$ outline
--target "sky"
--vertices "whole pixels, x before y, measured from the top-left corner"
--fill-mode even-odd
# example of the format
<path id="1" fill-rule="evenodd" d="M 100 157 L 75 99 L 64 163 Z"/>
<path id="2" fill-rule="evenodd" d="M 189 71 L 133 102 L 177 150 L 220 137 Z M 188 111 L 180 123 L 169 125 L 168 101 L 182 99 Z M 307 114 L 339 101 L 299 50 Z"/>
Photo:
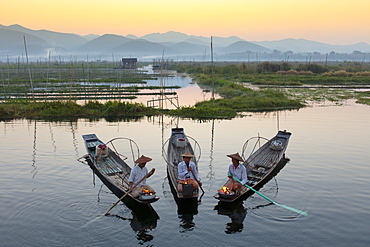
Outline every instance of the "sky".
<path id="1" fill-rule="evenodd" d="M 237 36 L 248 41 L 271 41 L 289 38 L 301 38 L 336 45 L 345 45 L 363 42 L 370 44 L 370 0 L 364 0 L 264 0 L 188 0 L 184 1 L 168 0 L 45 0 L 1 0 L 0 7 L 0 24 L 7 26 L 15 24 L 34 30 L 47 30 L 66 33 L 74 33 L 82 35 L 93 34 L 101 35 L 106 34 L 126 35 L 131 34 L 139 37 L 151 33 L 165 33 L 169 31 L 174 31 L 191 35 L 208 37 L 212 36 L 223 37 Z"/>

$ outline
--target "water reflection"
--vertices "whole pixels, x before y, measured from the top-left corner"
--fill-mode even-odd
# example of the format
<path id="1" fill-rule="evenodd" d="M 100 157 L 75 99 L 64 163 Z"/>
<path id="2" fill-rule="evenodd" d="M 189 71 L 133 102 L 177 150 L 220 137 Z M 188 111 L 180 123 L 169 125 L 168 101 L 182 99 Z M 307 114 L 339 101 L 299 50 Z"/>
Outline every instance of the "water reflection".
<path id="1" fill-rule="evenodd" d="M 217 214 L 228 216 L 231 220 L 231 222 L 227 223 L 225 233 L 228 234 L 232 234 L 242 232 L 244 225 L 243 223 L 246 217 L 248 210 L 252 210 L 272 205 L 274 205 L 274 203 L 268 201 L 256 194 L 255 196 L 259 199 L 260 198 L 265 201 L 265 203 L 256 205 L 256 206 L 245 208 L 243 204 L 245 200 L 251 196 L 250 192 L 233 202 L 227 202 L 219 201 L 217 205 L 215 206 L 214 210 L 217 210 Z M 275 185 L 272 190 L 276 196 L 278 192 L 278 186 L 275 177 L 269 179 L 275 178 Z M 284 157 L 279 164 L 283 167 L 290 160 Z M 257 187 L 259 188 L 262 187 L 264 183 Z M 274 172 L 273 176 L 277 175 Z"/>
<path id="2" fill-rule="evenodd" d="M 198 215 L 198 199 L 196 198 L 185 198 L 187 199 L 179 198 L 175 199 L 178 207 L 177 214 L 178 212 L 178 217 L 180 220 L 180 226 L 182 229 L 181 233 L 182 232 L 191 231 L 193 230 L 195 226 L 194 219 L 194 215 Z"/>
<path id="3" fill-rule="evenodd" d="M 31 170 L 32 176 L 32 180 L 34 180 L 36 175 L 38 172 L 37 165 L 36 165 L 37 147 L 37 123 L 38 122 L 34 121 L 34 127 L 33 140 L 33 144 L 32 161 L 32 172 Z M 31 191 L 33 191 L 32 192 L 36 190 L 35 186 Z"/>
<path id="4" fill-rule="evenodd" d="M 242 232 L 244 219 L 245 219 L 247 214 L 247 210 L 243 205 L 243 200 L 238 200 L 232 203 L 226 203 L 221 201 L 216 205 L 214 209 L 217 210 L 218 214 L 228 216 L 231 220 L 231 222 L 226 224 L 226 228 L 225 233 L 230 234 L 232 234 Z"/>
<path id="5" fill-rule="evenodd" d="M 124 197 L 122 201 L 127 208 L 131 211 L 132 218 L 128 218 L 121 215 L 126 215 L 127 212 L 121 210 L 119 214 L 108 214 L 109 216 L 113 216 L 126 221 L 126 220 L 130 221 L 130 225 L 132 229 L 136 234 L 136 238 L 140 241 L 139 244 L 142 244 L 146 242 L 151 241 L 154 237 L 149 233 L 156 228 L 158 219 L 160 218 L 156 211 L 154 209 L 151 204 L 146 204 L 140 203 L 129 197 Z M 102 184 L 97 195 L 99 204 L 100 200 L 100 194 L 103 192 L 108 193 L 112 193 L 104 190 L 106 187 Z M 95 174 L 93 170 L 93 183 L 95 187 Z"/>
<path id="6" fill-rule="evenodd" d="M 177 212 L 179 220 L 179 225 L 181 228 L 180 232 L 184 232 L 191 231 L 195 228 L 194 216 L 198 214 L 198 206 L 201 202 L 202 197 L 204 193 L 202 193 L 198 200 L 198 198 L 180 198 L 176 197 L 177 193 L 169 183 L 169 181 L 165 181 L 168 179 L 165 179 L 164 183 L 167 182 L 170 190 L 172 192 L 167 192 L 164 188 L 164 184 L 162 185 L 163 189 L 163 193 L 166 194 L 171 193 L 176 203 L 177 207 Z"/>
<path id="7" fill-rule="evenodd" d="M 76 138 L 76 130 L 74 129 L 77 129 L 77 124 L 76 122 L 72 122 L 71 120 L 70 124 L 72 136 L 73 145 L 76 155 L 76 157 L 80 156 L 78 154 L 78 142 Z M 76 126 L 73 125 L 75 124 Z"/>
<path id="8" fill-rule="evenodd" d="M 54 133 L 52 127 L 51 122 L 49 122 L 49 129 L 51 141 L 53 149 L 53 153 L 56 154 L 57 149 L 56 144 L 54 137 Z"/>
<path id="9" fill-rule="evenodd" d="M 215 172 L 213 170 L 213 163 L 214 145 L 215 127 L 215 121 L 216 120 L 212 119 L 211 134 L 210 152 L 209 159 L 210 159 L 209 164 L 209 171 L 207 175 L 205 176 L 210 180 L 211 180 L 215 178 Z"/>
<path id="10" fill-rule="evenodd" d="M 117 215 L 111 214 L 111 216 L 114 216 L 123 220 L 130 220 L 130 225 L 132 229 L 136 234 L 136 238 L 140 241 L 139 244 L 143 244 L 143 243 L 151 241 L 154 237 L 150 232 L 157 227 L 157 220 L 160 218 L 156 212 L 150 204 L 142 204 L 135 201 L 130 198 L 124 198 L 124 203 L 132 212 L 132 218 L 127 218 Z"/>

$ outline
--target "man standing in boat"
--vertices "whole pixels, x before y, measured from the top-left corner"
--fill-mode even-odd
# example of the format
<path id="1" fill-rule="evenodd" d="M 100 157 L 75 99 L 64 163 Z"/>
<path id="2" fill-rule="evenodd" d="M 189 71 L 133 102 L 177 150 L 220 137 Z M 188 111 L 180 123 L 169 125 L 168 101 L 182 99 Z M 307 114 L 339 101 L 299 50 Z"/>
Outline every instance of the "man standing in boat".
<path id="1" fill-rule="evenodd" d="M 186 183 L 188 184 L 192 184 L 193 186 L 193 190 L 198 189 L 199 186 L 202 186 L 202 184 L 199 177 L 195 163 L 190 159 L 195 156 L 188 152 L 187 152 L 183 154 L 182 153 L 183 160 L 178 165 L 178 180 L 179 178 L 178 191 L 182 193 L 182 184 Z"/>
<path id="2" fill-rule="evenodd" d="M 129 183 L 129 187 L 130 191 L 134 186 L 136 186 L 132 191 L 131 193 L 133 197 L 139 197 L 141 192 L 142 192 L 144 188 L 146 190 L 150 193 L 154 194 L 155 192 L 150 186 L 146 184 L 146 178 L 142 180 L 146 175 L 148 179 L 153 174 L 155 170 L 154 167 L 149 173 L 147 168 L 146 167 L 146 163 L 151 161 L 152 159 L 143 155 L 134 162 L 138 164 L 131 169 L 131 171 L 129 179 L 128 178 Z M 136 184 L 141 180 L 140 184 Z"/>
<path id="3" fill-rule="evenodd" d="M 234 154 L 226 155 L 232 159 L 232 164 L 229 165 L 228 172 L 228 177 L 231 178 L 225 186 L 229 188 L 230 190 L 238 192 L 247 181 L 247 174 L 246 169 L 244 165 L 239 163 L 240 161 L 245 162 L 243 160 L 238 153 L 236 153 Z M 233 179 L 233 177 L 238 179 L 241 183 Z"/>

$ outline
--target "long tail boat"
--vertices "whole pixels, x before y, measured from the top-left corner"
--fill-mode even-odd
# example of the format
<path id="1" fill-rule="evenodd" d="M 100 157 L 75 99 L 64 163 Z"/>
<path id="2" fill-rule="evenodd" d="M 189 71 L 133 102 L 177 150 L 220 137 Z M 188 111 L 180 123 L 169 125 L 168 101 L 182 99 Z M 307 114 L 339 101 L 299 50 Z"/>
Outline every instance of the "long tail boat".
<path id="1" fill-rule="evenodd" d="M 286 164 L 290 160 L 285 158 L 285 153 L 292 133 L 285 131 L 279 131 L 275 136 L 268 140 L 262 137 L 258 137 L 253 147 L 252 152 L 248 158 L 244 161 L 243 165 L 246 167 L 248 180 L 246 184 L 256 190 L 258 190 L 265 184 L 278 174 L 280 171 Z M 226 202 L 233 202 L 238 199 L 241 198 L 245 199 L 254 193 L 251 189 L 244 185 L 240 191 L 234 192 L 225 186 L 233 178 L 229 178 L 221 189 L 213 196 L 218 200 Z M 244 145 L 242 153 L 244 158 L 244 154 L 247 144 L 254 138 L 249 138 Z M 257 146 L 263 139 L 267 141 L 255 151 Z"/>
<path id="2" fill-rule="evenodd" d="M 188 152 L 194 155 L 192 159 L 196 166 L 199 173 L 198 165 L 198 161 L 200 157 L 200 147 L 198 143 L 194 139 L 190 137 L 185 135 L 183 128 L 172 128 L 170 137 L 163 146 L 163 156 L 166 161 L 167 165 L 167 172 L 169 180 L 170 185 L 172 190 L 178 198 L 197 198 L 199 194 L 199 189 L 194 190 L 190 191 L 183 190 L 183 192 L 178 192 L 178 181 L 179 183 L 178 174 L 178 165 L 182 160 L 181 154 Z M 199 157 L 195 152 L 195 151 L 199 151 Z"/>
<path id="3" fill-rule="evenodd" d="M 105 143 L 100 140 L 95 134 L 88 134 L 82 136 L 84 140 L 87 152 L 87 155 L 84 156 L 89 166 L 101 180 L 117 197 L 121 198 L 129 189 L 129 184 L 128 180 L 131 172 L 131 167 L 123 160 L 128 158 L 117 152 L 114 142 L 115 141 L 122 139 L 129 141 L 131 146 L 136 146 L 137 150 L 137 154 L 139 153 L 137 145 L 133 140 L 126 138 L 115 138 Z M 133 197 L 129 192 L 128 196 L 139 203 L 145 204 L 149 204 L 156 201 L 160 198 L 155 194 L 148 195 L 144 190 L 140 197 Z M 97 154 L 98 147 L 102 145 L 109 150 L 105 154 L 101 155 Z M 133 150 L 127 150 L 130 155 Z"/>

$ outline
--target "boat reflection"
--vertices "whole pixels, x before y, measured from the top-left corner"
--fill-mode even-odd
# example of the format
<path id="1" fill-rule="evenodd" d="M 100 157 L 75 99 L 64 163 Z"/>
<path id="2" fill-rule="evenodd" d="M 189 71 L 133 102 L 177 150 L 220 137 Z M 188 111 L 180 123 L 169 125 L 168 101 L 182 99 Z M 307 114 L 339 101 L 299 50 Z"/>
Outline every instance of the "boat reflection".
<path id="1" fill-rule="evenodd" d="M 175 201 L 177 205 L 177 209 L 178 217 L 180 220 L 180 227 L 183 229 L 182 232 L 191 231 L 193 230 L 195 226 L 194 219 L 194 215 L 198 215 L 198 205 L 200 204 L 203 194 L 203 192 L 198 201 L 198 197 L 180 198 L 177 197 L 177 192 L 173 187 L 171 183 L 169 183 L 171 192 Z"/>
<path id="2" fill-rule="evenodd" d="M 228 202 L 219 201 L 217 205 L 215 206 L 214 210 L 217 210 L 217 214 L 224 215 L 228 216 L 231 220 L 231 222 L 226 224 L 226 228 L 225 233 L 228 234 L 232 234 L 242 232 L 244 225 L 243 223 L 246 217 L 248 209 L 249 210 L 251 210 L 269 206 L 274 204 L 270 202 L 269 202 L 252 207 L 245 208 L 243 204 L 245 200 L 241 199 L 239 199 L 235 201 L 230 203 Z"/>
<path id="3" fill-rule="evenodd" d="M 228 216 L 231 220 L 231 222 L 226 224 L 226 228 L 225 233 L 228 234 L 232 234 L 240 232 L 242 232 L 243 228 L 243 222 L 247 214 L 247 210 L 243 205 L 243 200 L 238 200 L 232 203 L 226 203 L 221 201 L 215 206 L 214 210 L 217 210 L 218 214 Z"/>
<path id="4" fill-rule="evenodd" d="M 198 199 L 196 198 L 185 198 L 187 199 L 181 198 L 176 198 L 175 196 L 175 200 L 178 207 L 177 214 L 178 212 L 178 217 L 180 220 L 180 227 L 182 227 L 184 232 L 185 231 L 191 231 L 193 230 L 195 226 L 194 219 L 194 215 L 198 215 Z"/>
<path id="5" fill-rule="evenodd" d="M 126 197 L 123 201 L 126 206 L 132 211 L 132 218 L 128 219 L 118 215 L 110 214 L 110 215 L 121 219 L 130 221 L 130 225 L 132 229 L 136 234 L 136 238 L 140 241 L 139 244 L 143 244 L 152 240 L 155 237 L 151 233 L 152 230 L 156 228 L 159 217 L 153 207 L 149 204 L 145 204 L 139 203 L 135 201 L 128 197 Z"/>

